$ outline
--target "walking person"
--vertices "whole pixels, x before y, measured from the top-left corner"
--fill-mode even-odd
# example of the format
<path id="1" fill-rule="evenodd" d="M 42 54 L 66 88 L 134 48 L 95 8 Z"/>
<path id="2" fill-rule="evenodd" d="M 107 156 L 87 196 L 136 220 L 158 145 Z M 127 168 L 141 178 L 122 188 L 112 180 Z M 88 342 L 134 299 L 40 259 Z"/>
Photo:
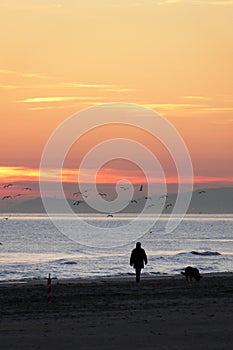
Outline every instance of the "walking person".
<path id="1" fill-rule="evenodd" d="M 144 263 L 147 264 L 147 256 L 144 249 L 142 248 L 141 247 L 141 243 L 139 242 L 136 243 L 136 248 L 133 249 L 131 253 L 130 262 L 130 266 L 132 266 L 135 268 L 136 274 L 136 281 L 137 283 L 141 281 L 140 280 L 141 269 L 144 268 Z"/>

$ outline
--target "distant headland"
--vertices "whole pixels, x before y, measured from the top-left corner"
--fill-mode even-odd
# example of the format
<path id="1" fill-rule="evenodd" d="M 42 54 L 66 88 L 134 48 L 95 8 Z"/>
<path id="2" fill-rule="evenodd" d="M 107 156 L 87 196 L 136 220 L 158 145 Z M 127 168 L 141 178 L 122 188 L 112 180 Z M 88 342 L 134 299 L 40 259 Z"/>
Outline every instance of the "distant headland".
<path id="1" fill-rule="evenodd" d="M 216 214 L 218 213 L 233 214 L 233 187 L 223 187 L 221 188 L 209 188 L 193 191 L 192 195 L 192 199 L 188 209 L 187 213 L 192 214 Z M 159 196 L 145 197 L 141 196 L 136 199 L 129 202 L 121 213 L 136 213 L 141 212 L 144 206 L 151 207 L 151 213 L 161 210 L 161 205 L 163 208 L 163 213 L 171 213 L 177 196 L 177 193 L 168 193 L 167 196 Z M 46 213 L 41 198 L 35 198 L 19 202 L 6 206 L 6 201 L 0 201 L 0 213 Z M 74 212 L 81 213 L 99 213 L 92 208 L 83 200 L 78 202 L 71 198 L 67 198 L 68 203 Z M 49 198 L 50 203 L 55 206 L 54 213 L 63 213 L 62 199 L 56 198 Z"/>

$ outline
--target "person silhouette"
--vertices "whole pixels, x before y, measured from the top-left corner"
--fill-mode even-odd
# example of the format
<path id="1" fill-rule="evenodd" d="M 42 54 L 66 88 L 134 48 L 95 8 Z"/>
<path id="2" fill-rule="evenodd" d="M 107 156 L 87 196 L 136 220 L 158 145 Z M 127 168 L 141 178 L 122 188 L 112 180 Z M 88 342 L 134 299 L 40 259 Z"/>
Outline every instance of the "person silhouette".
<path id="1" fill-rule="evenodd" d="M 139 242 L 136 243 L 136 248 L 133 249 L 131 253 L 130 262 L 130 266 L 133 266 L 136 272 L 136 282 L 140 282 L 140 279 L 141 269 L 144 268 L 144 263 L 147 264 L 148 260 L 147 261 L 147 256 L 144 249 L 142 248 L 141 247 L 141 243 Z"/>

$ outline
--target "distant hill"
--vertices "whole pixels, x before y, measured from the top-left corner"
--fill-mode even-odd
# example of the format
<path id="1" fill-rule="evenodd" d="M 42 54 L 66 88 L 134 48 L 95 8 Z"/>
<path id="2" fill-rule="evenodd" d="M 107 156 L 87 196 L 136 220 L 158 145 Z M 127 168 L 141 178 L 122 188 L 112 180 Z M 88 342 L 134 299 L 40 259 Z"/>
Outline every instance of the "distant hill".
<path id="1" fill-rule="evenodd" d="M 207 213 L 211 214 L 220 213 L 233 213 L 233 187 L 228 188 L 214 188 L 201 190 L 197 190 L 192 193 L 192 199 L 187 213 Z M 1 201 L 0 212 L 37 213 L 44 213 L 45 211 L 41 198 L 36 198 L 34 199 L 18 202 L 17 205 L 12 203 L 10 207 L 6 207 Z M 148 201 L 147 205 L 152 205 L 154 210 L 156 210 L 156 205 L 159 211 L 165 202 L 163 213 L 169 213 L 172 211 L 176 198 L 176 194 L 168 194 L 168 197 L 163 199 L 159 198 L 159 196 L 153 197 Z M 129 203 L 127 207 L 122 212 L 128 213 L 141 212 L 146 202 L 145 196 L 137 199 L 137 203 Z M 86 213 L 96 213 L 96 211 L 88 206 L 85 202 L 81 203 L 78 205 L 73 205 L 74 201 L 73 199 L 68 199 L 70 206 L 75 212 Z M 54 208 L 54 213 L 63 213 L 62 204 L 62 199 L 48 198 L 51 204 Z M 167 204 L 171 204 L 166 208 L 165 208 Z"/>
<path id="2" fill-rule="evenodd" d="M 228 188 L 222 188 L 210 189 L 206 189 L 204 193 L 199 190 L 193 192 L 192 199 L 189 208 L 189 213 L 208 213 L 212 214 L 219 213 L 229 213 L 229 214 L 233 213 L 233 187 Z"/>

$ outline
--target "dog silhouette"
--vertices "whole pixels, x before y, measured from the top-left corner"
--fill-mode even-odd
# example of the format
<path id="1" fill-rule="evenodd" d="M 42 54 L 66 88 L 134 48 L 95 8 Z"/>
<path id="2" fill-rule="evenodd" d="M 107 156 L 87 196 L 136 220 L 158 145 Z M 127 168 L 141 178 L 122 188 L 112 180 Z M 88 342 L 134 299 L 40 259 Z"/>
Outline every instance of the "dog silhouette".
<path id="1" fill-rule="evenodd" d="M 193 277 L 196 281 L 201 281 L 199 280 L 203 277 L 200 274 L 198 269 L 190 266 L 188 266 L 185 268 L 185 272 L 181 272 L 181 274 L 185 276 L 187 281 L 192 281 Z"/>

